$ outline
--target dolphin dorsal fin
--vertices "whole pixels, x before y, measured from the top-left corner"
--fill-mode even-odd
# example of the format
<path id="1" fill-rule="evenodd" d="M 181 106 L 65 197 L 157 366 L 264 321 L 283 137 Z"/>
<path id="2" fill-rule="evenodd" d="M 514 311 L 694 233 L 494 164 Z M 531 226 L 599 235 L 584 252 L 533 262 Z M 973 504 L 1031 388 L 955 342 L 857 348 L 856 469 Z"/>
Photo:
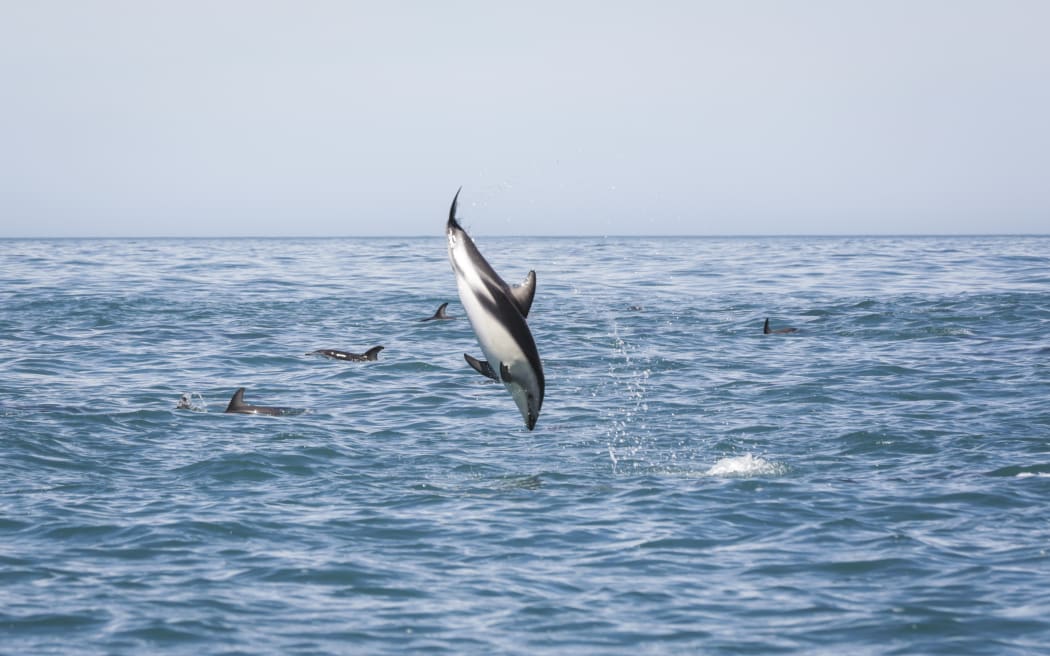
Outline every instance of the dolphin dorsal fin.
<path id="1" fill-rule="evenodd" d="M 226 411 L 228 412 L 244 405 L 243 397 L 246 389 L 242 387 L 237 389 L 237 390 L 232 397 Z"/>
<path id="2" fill-rule="evenodd" d="M 523 317 L 527 317 L 531 307 L 535 293 L 536 283 L 536 275 L 534 270 L 530 270 L 525 279 L 520 285 L 514 286 L 510 289 L 510 293 Z"/>
<path id="3" fill-rule="evenodd" d="M 435 320 L 446 320 L 454 318 L 447 316 L 446 311 L 447 305 L 448 307 L 448 302 L 443 302 L 437 309 L 435 313 L 431 316 L 420 320 L 422 322 L 427 322 Z"/>
<path id="4" fill-rule="evenodd" d="M 768 334 L 771 332 L 769 324 L 769 319 L 768 316 L 765 320 L 764 324 L 763 331 L 764 334 Z"/>
<path id="5" fill-rule="evenodd" d="M 465 353 L 464 357 L 467 363 L 480 374 L 498 382 L 499 381 L 499 377 L 488 362 L 479 360 Z"/>
<path id="6" fill-rule="evenodd" d="M 377 360 L 379 352 L 385 348 L 382 346 L 374 346 L 366 351 L 364 355 L 365 355 L 368 360 Z"/>

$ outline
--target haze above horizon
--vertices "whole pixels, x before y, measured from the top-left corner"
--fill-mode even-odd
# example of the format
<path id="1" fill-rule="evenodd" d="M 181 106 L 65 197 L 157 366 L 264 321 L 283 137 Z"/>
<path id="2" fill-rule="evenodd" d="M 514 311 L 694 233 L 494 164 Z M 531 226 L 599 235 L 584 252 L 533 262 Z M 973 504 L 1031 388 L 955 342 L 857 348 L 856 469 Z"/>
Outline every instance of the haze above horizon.
<path id="1" fill-rule="evenodd" d="M 353 2 L 5 3 L 0 7 L 0 78 L 6 91 L 0 112 L 0 237 L 285 237 L 441 235 L 451 197 L 462 184 L 459 215 L 469 231 L 488 236 L 666 236 L 1047 234 L 1050 230 L 1050 84 L 1049 4 L 1033 0 L 853 3 L 756 0 L 747 3 L 677 2 L 649 5 L 598 2 L 538 3 L 516 6 L 467 1 L 450 7 L 420 3 L 376 6 Z"/>

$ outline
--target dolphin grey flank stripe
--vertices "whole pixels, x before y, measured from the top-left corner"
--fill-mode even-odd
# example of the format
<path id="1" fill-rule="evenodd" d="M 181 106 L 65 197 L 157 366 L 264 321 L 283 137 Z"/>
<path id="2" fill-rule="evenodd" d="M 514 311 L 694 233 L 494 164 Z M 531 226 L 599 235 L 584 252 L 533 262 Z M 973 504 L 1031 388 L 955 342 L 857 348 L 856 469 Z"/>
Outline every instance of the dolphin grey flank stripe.
<path id="1" fill-rule="evenodd" d="M 465 354 L 468 364 L 482 375 L 501 381 L 513 398 L 529 430 L 534 428 L 540 412 L 545 390 L 545 381 L 541 362 L 533 337 L 525 319 L 530 311 L 535 292 L 536 279 L 535 272 L 531 270 L 522 285 L 510 287 L 489 264 L 456 219 L 459 190 L 451 204 L 446 230 L 450 262 L 457 281 L 458 293 L 479 344 L 488 361 L 482 361 Z"/>

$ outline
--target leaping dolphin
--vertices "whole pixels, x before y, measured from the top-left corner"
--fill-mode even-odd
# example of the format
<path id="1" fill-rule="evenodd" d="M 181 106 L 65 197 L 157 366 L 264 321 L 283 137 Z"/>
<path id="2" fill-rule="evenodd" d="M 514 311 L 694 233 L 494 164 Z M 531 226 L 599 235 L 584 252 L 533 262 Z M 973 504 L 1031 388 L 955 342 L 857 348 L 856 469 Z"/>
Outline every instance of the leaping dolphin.
<path id="1" fill-rule="evenodd" d="M 529 430 L 535 427 L 543 401 L 545 382 L 541 361 L 533 338 L 525 319 L 529 313 L 535 292 L 536 275 L 531 270 L 521 285 L 512 288 L 495 272 L 457 221 L 455 216 L 460 188 L 452 202 L 446 227 L 449 259 L 456 278 L 459 297 L 487 361 L 482 361 L 464 353 L 465 360 L 479 373 L 503 383 L 513 398 Z"/>
<path id="2" fill-rule="evenodd" d="M 278 416 L 303 413 L 303 409 L 280 407 L 258 406 L 245 403 L 243 398 L 245 391 L 245 387 L 240 387 L 234 394 L 224 413 L 252 414 Z"/>
<path id="3" fill-rule="evenodd" d="M 419 320 L 422 322 L 437 320 L 450 320 L 455 319 L 455 317 L 451 317 L 446 314 L 446 309 L 449 303 L 445 302 L 440 305 L 434 315 L 430 317 Z"/>
<path id="4" fill-rule="evenodd" d="M 320 349 L 306 354 L 309 355 L 321 355 L 333 359 L 347 361 L 376 361 L 378 358 L 378 353 L 386 347 L 380 346 L 376 346 L 369 349 L 364 354 L 359 354 L 331 349 Z"/>

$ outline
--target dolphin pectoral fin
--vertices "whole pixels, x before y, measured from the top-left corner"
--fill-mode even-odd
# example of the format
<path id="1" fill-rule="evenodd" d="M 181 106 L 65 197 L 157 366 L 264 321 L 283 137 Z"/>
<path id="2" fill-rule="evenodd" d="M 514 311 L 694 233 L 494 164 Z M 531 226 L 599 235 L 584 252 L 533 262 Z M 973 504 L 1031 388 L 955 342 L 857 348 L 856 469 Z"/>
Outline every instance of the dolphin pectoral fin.
<path id="1" fill-rule="evenodd" d="M 489 378 L 498 382 L 500 380 L 496 373 L 488 362 L 479 360 L 467 354 L 463 354 L 467 363 L 475 370 L 479 373 Z"/>
<path id="2" fill-rule="evenodd" d="M 527 317 L 531 307 L 534 298 L 536 286 L 536 275 L 534 270 L 531 270 L 520 285 L 514 286 L 510 289 L 510 293 L 523 317 Z"/>
<path id="3" fill-rule="evenodd" d="M 513 382 L 513 378 L 512 377 L 508 366 L 504 363 L 500 363 L 500 379 L 505 383 L 509 384 Z"/>

